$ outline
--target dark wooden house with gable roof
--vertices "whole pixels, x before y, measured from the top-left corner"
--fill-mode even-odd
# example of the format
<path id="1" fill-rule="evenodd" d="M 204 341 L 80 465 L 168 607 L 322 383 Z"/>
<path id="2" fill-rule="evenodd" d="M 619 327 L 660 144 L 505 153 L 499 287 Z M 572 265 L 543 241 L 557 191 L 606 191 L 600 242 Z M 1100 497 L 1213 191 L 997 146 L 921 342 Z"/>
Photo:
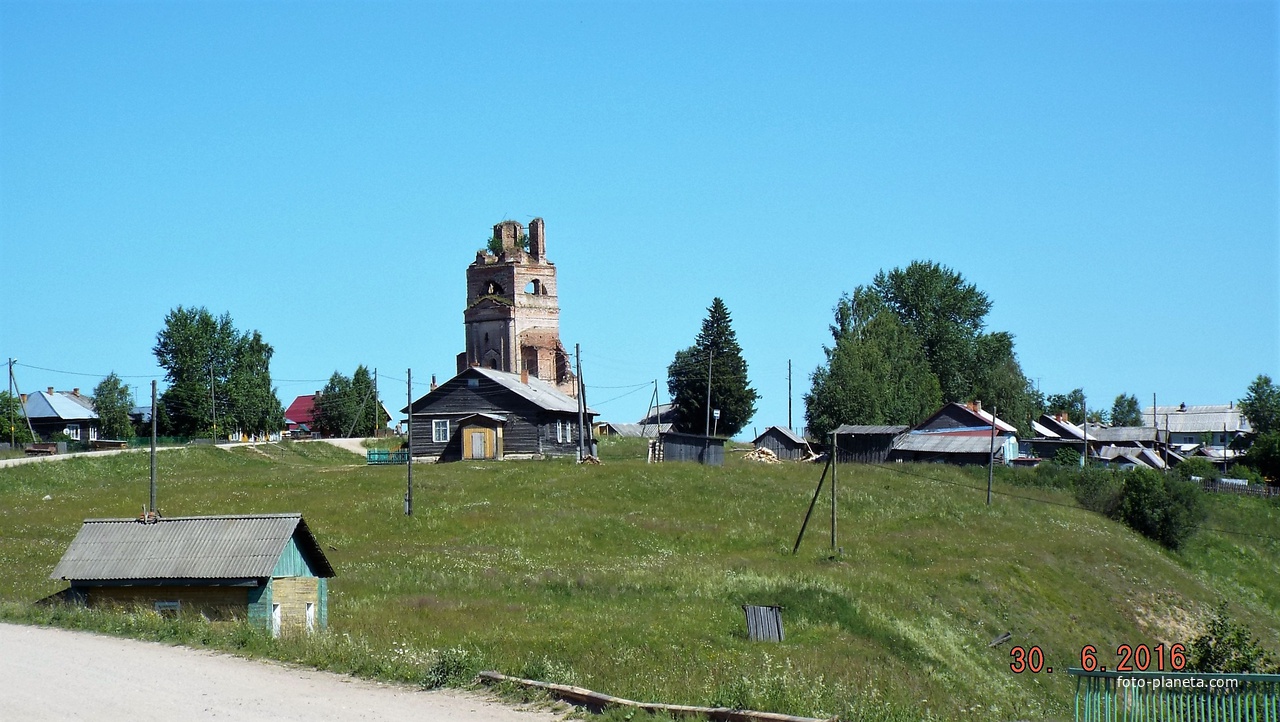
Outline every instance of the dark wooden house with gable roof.
<path id="1" fill-rule="evenodd" d="M 519 374 L 471 366 L 412 403 L 410 418 L 412 434 L 411 454 L 432 461 L 453 461 L 465 459 L 525 459 L 552 456 L 575 455 L 578 447 L 578 402 L 553 384 L 525 373 Z M 587 408 L 584 420 L 589 431 L 597 413 Z"/>
<path id="2" fill-rule="evenodd" d="M 310 631 L 327 627 L 327 579 L 336 575 L 300 513 L 265 515 L 86 520 L 50 576 L 67 581 L 71 586 L 55 597 L 89 606 L 144 605 L 162 612 L 195 612 L 214 619 L 244 617 L 270 627 L 275 635 L 288 630 Z"/>
<path id="3" fill-rule="evenodd" d="M 813 453 L 808 442 L 787 428 L 779 426 L 770 426 L 751 443 L 757 448 L 768 448 L 778 459 L 795 460 L 801 460 L 811 457 Z"/>

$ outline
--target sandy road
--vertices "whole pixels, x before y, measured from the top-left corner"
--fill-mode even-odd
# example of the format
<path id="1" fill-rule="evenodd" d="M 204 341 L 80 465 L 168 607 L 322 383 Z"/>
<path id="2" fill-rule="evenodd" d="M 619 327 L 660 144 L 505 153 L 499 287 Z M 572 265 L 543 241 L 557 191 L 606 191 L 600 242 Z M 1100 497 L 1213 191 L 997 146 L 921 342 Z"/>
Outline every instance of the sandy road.
<path id="1" fill-rule="evenodd" d="M 450 690 L 424 691 L 398 686 L 377 684 L 339 675 L 248 660 L 204 651 L 50 628 L 0 624 L 0 720 L 31 722 L 92 719 L 96 722 L 138 722 L 182 720 L 334 722 L 352 720 L 371 720 L 427 722 L 552 722 L 561 718 L 548 712 L 519 710 L 476 694 Z"/>

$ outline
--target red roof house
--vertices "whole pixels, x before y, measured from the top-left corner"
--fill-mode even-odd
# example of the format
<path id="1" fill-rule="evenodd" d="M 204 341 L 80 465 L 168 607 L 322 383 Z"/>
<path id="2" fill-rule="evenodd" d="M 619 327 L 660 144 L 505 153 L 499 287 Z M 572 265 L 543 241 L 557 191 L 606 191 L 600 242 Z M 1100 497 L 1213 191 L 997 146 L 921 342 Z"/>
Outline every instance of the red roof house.
<path id="1" fill-rule="evenodd" d="M 311 431 L 313 427 L 315 414 L 315 401 L 317 394 L 297 396 L 285 411 L 285 420 L 289 431 Z"/>

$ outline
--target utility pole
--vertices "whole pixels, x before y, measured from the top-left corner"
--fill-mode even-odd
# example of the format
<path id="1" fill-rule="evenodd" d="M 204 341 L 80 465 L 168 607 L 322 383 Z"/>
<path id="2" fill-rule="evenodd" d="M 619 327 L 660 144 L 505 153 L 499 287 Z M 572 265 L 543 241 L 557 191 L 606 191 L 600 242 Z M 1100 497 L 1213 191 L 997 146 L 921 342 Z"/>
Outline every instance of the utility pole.
<path id="1" fill-rule="evenodd" d="M 831 538 L 830 542 L 833 555 L 837 548 L 837 503 L 838 433 L 832 431 L 831 496 Z"/>
<path id="2" fill-rule="evenodd" d="M 151 427 L 150 450 L 150 483 L 149 510 L 153 515 L 156 511 L 157 499 L 156 449 L 157 437 L 157 380 L 151 379 Z"/>
<path id="3" fill-rule="evenodd" d="M 382 407 L 380 402 L 380 398 L 378 394 L 378 372 L 376 366 L 373 375 L 373 386 L 375 406 L 373 410 L 373 414 L 375 421 L 373 432 L 374 437 L 380 436 L 378 433 L 383 425 L 380 423 Z"/>
<path id="4" fill-rule="evenodd" d="M 1083 432 L 1082 431 L 1084 450 L 1081 459 L 1081 469 L 1087 468 L 1087 464 L 1089 452 L 1088 443 L 1088 436 L 1087 432 L 1088 424 L 1087 401 L 1082 394 Z"/>
<path id="5" fill-rule="evenodd" d="M 213 361 L 211 357 L 210 372 L 210 394 L 211 402 L 212 434 L 215 445 L 218 439 L 217 433 L 216 410 L 216 398 L 214 392 L 214 376 Z"/>
<path id="6" fill-rule="evenodd" d="M 407 371 L 408 425 L 407 445 L 408 449 L 407 462 L 407 487 L 405 497 L 405 516 L 411 516 L 413 509 L 413 492 L 412 431 L 413 427 L 412 422 L 413 411 L 412 406 L 412 372 L 410 367 Z"/>
<path id="7" fill-rule="evenodd" d="M 10 403 L 9 406 L 9 425 L 10 449 L 14 449 L 15 439 L 14 399 L 13 382 L 13 368 L 14 358 L 8 358 L 8 391 Z"/>
<path id="8" fill-rule="evenodd" d="M 996 436 L 996 417 L 997 407 L 992 407 L 992 415 L 989 469 L 987 489 L 986 503 L 989 507 L 991 503 L 993 475 L 995 442 Z"/>
<path id="9" fill-rule="evenodd" d="M 711 430 L 711 384 L 712 368 L 713 350 L 708 346 L 708 363 L 707 386 L 706 419 L 706 423 L 704 431 L 704 436 L 710 436 Z"/>
<path id="10" fill-rule="evenodd" d="M 580 353 L 580 344 L 575 343 L 575 358 L 577 377 L 577 388 L 578 392 L 577 396 L 578 418 L 578 447 L 577 458 L 580 463 L 585 458 L 584 445 L 584 402 L 585 388 L 582 381 L 582 375 Z"/>
<path id="11" fill-rule="evenodd" d="M 789 358 L 788 363 L 788 430 L 794 432 L 794 428 L 792 424 L 792 362 Z"/>

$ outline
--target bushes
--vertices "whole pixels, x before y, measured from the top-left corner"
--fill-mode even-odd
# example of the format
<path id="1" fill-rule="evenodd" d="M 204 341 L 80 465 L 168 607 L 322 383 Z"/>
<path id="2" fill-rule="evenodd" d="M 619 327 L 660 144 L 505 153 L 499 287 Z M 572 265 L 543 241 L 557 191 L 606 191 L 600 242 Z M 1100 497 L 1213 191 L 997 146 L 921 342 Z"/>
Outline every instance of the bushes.
<path id="1" fill-rule="evenodd" d="M 1192 641 L 1189 652 L 1188 671 L 1210 673 L 1248 673 L 1271 674 L 1280 673 L 1280 666 L 1252 636 L 1247 628 L 1231 620 L 1227 614 L 1225 602 L 1215 609 L 1214 615 L 1207 625 L 1206 630 Z"/>
<path id="2" fill-rule="evenodd" d="M 1136 531 L 1170 549 L 1178 549 L 1196 530 L 1207 514 L 1202 498 L 1203 492 L 1193 483 L 1146 469 L 1135 469 L 1125 473 L 1124 479 L 1112 518 L 1122 521 Z"/>

